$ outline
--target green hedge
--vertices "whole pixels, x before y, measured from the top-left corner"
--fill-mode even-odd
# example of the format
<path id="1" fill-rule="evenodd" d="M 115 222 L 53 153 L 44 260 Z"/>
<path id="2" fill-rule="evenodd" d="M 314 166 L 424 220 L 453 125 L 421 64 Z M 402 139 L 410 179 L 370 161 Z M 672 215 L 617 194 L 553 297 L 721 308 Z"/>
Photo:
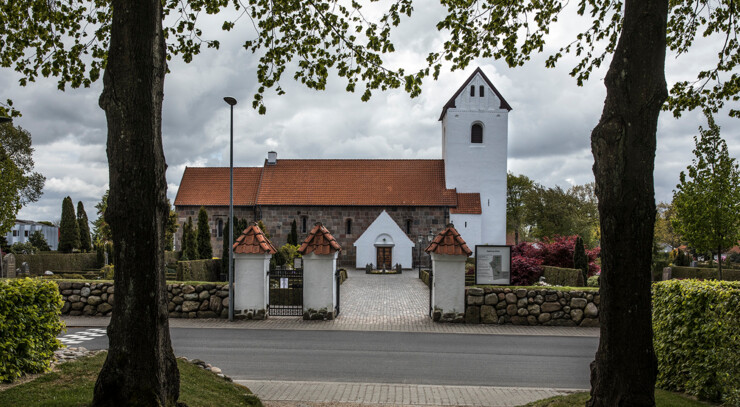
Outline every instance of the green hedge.
<path id="1" fill-rule="evenodd" d="M 430 287 L 430 283 L 429 272 L 428 270 L 420 270 L 419 274 L 419 278 L 429 287 Z"/>
<path id="2" fill-rule="evenodd" d="M 210 282 L 219 281 L 221 270 L 221 259 L 209 260 L 177 261 L 177 281 L 206 281 Z"/>
<path id="3" fill-rule="evenodd" d="M 101 266 L 98 262 L 97 253 L 68 253 L 46 252 L 45 254 L 25 255 L 16 255 L 16 268 L 20 268 L 23 262 L 28 262 L 30 274 L 35 276 L 41 275 L 48 270 L 55 272 L 65 271 L 68 272 L 77 272 L 87 270 L 99 269 Z"/>
<path id="4" fill-rule="evenodd" d="M 740 282 L 729 282 L 686 280 L 671 280 L 653 284 L 653 318 L 654 340 L 659 370 L 657 386 L 667 390 L 685 392 L 700 398 L 733 405 L 740 405 Z"/>
<path id="5" fill-rule="evenodd" d="M 719 273 L 717 268 L 710 269 L 710 268 L 687 267 L 675 266 L 671 266 L 672 272 L 672 278 L 677 279 L 719 279 Z M 736 269 L 725 269 L 724 266 L 722 271 L 723 275 L 723 280 L 728 281 L 740 281 L 740 270 Z"/>
<path id="6" fill-rule="evenodd" d="M 180 252 L 170 251 L 165 251 L 165 264 L 173 264 L 177 262 L 179 260 L 180 256 Z"/>
<path id="7" fill-rule="evenodd" d="M 548 266 L 543 266 L 543 275 L 547 284 L 574 287 L 580 287 L 584 286 L 582 271 L 577 269 L 563 268 Z"/>
<path id="8" fill-rule="evenodd" d="M 62 345 L 55 337 L 65 328 L 60 319 L 61 309 L 64 304 L 56 282 L 25 278 L 18 279 L 0 280 L 0 382 L 10 382 L 24 374 L 36 373 L 48 371 L 55 350 Z"/>

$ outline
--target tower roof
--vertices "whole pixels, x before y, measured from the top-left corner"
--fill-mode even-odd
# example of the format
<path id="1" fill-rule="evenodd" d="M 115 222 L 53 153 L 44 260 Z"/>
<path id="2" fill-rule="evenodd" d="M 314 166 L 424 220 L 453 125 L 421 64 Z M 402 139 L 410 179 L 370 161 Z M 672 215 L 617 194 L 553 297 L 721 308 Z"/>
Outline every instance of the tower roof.
<path id="1" fill-rule="evenodd" d="M 317 223 L 308 235 L 298 250 L 303 256 L 311 253 L 322 255 L 332 254 L 341 251 L 341 247 L 327 229 L 321 223 Z"/>
<path id="2" fill-rule="evenodd" d="M 475 75 L 479 73 L 483 79 L 500 100 L 500 108 L 510 111 L 512 110 L 512 108 L 497 89 L 483 72 L 479 66 L 468 78 L 462 85 L 453 95 L 450 99 L 444 106 L 438 121 L 440 121 L 443 119 L 448 109 L 456 107 L 455 100 L 466 87 L 475 76 Z"/>
<path id="3" fill-rule="evenodd" d="M 452 224 L 448 224 L 446 228 L 436 236 L 425 250 L 428 253 L 434 253 L 448 255 L 464 255 L 471 256 L 472 252 L 468 247 L 466 243 Z"/>
<path id="4" fill-rule="evenodd" d="M 276 254 L 276 250 L 259 226 L 255 222 L 242 232 L 242 234 L 237 239 L 233 246 L 234 253 L 241 254 L 267 254 L 265 253 Z"/>

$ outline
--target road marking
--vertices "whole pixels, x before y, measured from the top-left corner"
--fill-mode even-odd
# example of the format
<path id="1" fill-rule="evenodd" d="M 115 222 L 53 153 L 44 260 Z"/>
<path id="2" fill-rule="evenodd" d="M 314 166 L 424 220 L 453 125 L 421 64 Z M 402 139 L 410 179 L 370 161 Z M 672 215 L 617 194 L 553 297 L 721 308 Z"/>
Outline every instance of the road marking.
<path id="1" fill-rule="evenodd" d="M 86 330 L 64 335 L 57 338 L 62 344 L 67 345 L 76 345 L 88 341 L 95 339 L 97 337 L 104 336 L 106 331 L 105 329 L 95 328 L 91 328 Z"/>

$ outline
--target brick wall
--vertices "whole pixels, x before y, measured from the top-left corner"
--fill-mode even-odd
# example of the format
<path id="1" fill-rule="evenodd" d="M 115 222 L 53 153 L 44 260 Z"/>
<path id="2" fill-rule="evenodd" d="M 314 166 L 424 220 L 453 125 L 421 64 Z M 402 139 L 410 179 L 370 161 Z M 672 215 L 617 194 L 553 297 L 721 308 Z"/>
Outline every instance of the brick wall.
<path id="1" fill-rule="evenodd" d="M 406 233 L 407 221 L 411 221 L 409 237 L 415 242 L 418 234 L 426 236 L 431 229 L 436 235 L 448 222 L 449 216 L 447 207 L 378 207 L 344 206 L 331 207 L 323 206 L 263 206 L 258 209 L 256 218 L 261 218 L 274 245 L 278 248 L 287 242 L 287 237 L 290 232 L 292 221 L 297 220 L 299 243 L 308 235 L 301 230 L 302 218 L 306 218 L 307 232 L 317 222 L 322 222 L 342 246 L 342 252 L 338 260 L 340 266 L 355 267 L 355 249 L 353 244 L 384 209 Z M 222 219 L 224 223 L 228 221 L 228 206 L 222 207 L 207 207 L 214 256 L 221 257 L 223 239 L 215 234 L 218 220 Z M 196 223 L 199 207 L 176 207 L 180 224 L 184 224 L 190 215 Z M 255 207 L 233 207 L 236 218 L 245 218 L 251 221 L 255 220 Z M 175 248 L 179 251 L 183 228 L 179 228 L 175 238 Z M 352 219 L 351 233 L 346 233 L 346 221 Z M 422 255 L 422 264 L 428 263 L 428 256 Z M 413 257 L 416 262 L 416 257 L 416 250 Z"/>

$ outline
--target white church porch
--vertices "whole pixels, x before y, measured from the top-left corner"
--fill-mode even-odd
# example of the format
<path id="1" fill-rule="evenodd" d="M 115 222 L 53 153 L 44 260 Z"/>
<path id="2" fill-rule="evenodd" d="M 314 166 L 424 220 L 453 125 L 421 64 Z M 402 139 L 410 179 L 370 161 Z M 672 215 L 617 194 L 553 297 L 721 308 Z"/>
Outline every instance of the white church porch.
<path id="1" fill-rule="evenodd" d="M 390 251 L 390 264 L 386 266 L 391 269 L 395 264 L 399 264 L 404 268 L 412 268 L 414 243 L 384 209 L 373 222 L 354 243 L 356 250 L 356 268 L 364 268 L 366 264 L 372 264 L 376 267 L 380 267 L 378 264 L 378 257 L 384 255 L 386 251 Z"/>

